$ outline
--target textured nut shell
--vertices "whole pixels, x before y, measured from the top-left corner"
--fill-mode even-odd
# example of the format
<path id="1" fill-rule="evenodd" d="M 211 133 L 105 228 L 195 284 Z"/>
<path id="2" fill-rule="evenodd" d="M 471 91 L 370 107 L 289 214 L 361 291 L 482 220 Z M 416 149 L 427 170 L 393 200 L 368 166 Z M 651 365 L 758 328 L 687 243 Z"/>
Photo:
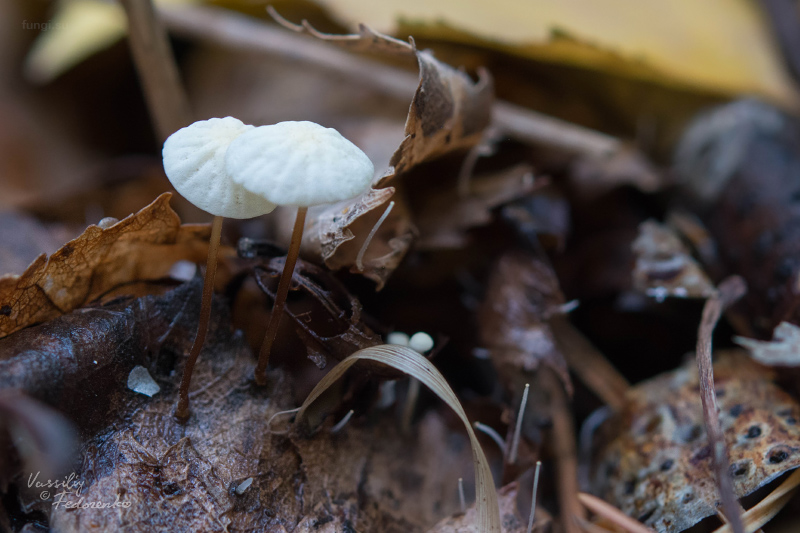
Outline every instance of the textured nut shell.
<path id="1" fill-rule="evenodd" d="M 366 191 L 372 182 L 374 168 L 370 160 L 361 150 L 335 130 L 310 122 L 282 122 L 274 125 L 262 126 L 249 131 L 236 138 L 231 144 L 226 157 L 226 167 L 233 180 L 252 192 L 263 196 L 275 204 L 290 206 L 310 206 L 341 201 L 356 197 Z"/>
<path id="2" fill-rule="evenodd" d="M 243 133 L 255 129 L 232 117 L 225 117 L 196 122 L 172 134 L 165 142 L 162 153 L 165 172 L 170 181 L 178 192 L 193 204 L 203 210 L 214 215 L 239 219 L 251 218 L 271 212 L 276 206 L 264 198 L 247 190 L 233 181 L 225 170 L 225 154 L 231 142 Z"/>

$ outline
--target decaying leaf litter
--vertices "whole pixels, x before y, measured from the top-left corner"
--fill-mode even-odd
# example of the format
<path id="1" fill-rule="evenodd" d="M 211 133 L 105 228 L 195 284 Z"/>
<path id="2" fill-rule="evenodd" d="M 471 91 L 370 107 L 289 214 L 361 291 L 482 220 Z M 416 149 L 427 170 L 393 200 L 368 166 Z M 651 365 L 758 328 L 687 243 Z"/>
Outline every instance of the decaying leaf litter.
<path id="1" fill-rule="evenodd" d="M 6 227 L 36 232 L 28 243 L 3 231 L 0 315 L 2 363 L 2 526 L 7 530 L 346 531 L 526 531 L 533 506 L 535 531 L 792 531 L 798 520 L 793 504 L 797 462 L 797 338 L 796 147 L 795 91 L 769 39 L 770 29 L 751 7 L 723 0 L 700 7 L 669 7 L 700 22 L 719 9 L 713 36 L 684 68 L 674 62 L 668 39 L 642 45 L 629 31 L 610 41 L 609 28 L 559 8 L 541 13 L 541 21 L 566 30 L 528 46 L 516 20 L 500 30 L 484 10 L 467 5 L 436 25 L 426 8 L 414 7 L 393 39 L 384 14 L 357 2 L 325 2 L 322 8 L 276 2 L 271 16 L 242 4 L 182 7 L 127 0 L 123 10 L 90 1 L 59 6 L 51 29 L 7 35 L 1 66 L 17 84 L 2 83 L 4 116 L 21 117 L 21 130 L 0 130 Z M 209 335 L 192 383 L 192 415 L 184 426 L 172 417 L 182 368 L 195 331 L 209 227 L 179 221 L 206 221 L 178 195 L 169 196 L 157 153 L 160 140 L 193 119 L 232 115 L 254 125 L 303 118 L 334 126 L 366 151 L 379 170 L 371 190 L 358 200 L 312 209 L 266 388 L 253 383 L 255 358 L 283 263 L 292 216 L 281 214 L 226 227 Z M 30 479 L 73 479 L 74 501 L 118 503 L 116 507 L 54 505 Z M 429 331 L 436 345 L 427 359 L 409 349 L 384 345 L 389 333 Z M 714 54 L 733 54 L 736 31 L 749 35 L 752 50 L 728 69 L 712 69 Z M 38 8 L 10 3 L 3 14 L 24 20 L 48 20 Z M 75 40 L 81 12 L 97 16 L 97 30 Z M 109 91 L 109 71 L 125 86 L 136 88 L 135 62 L 143 90 Z M 796 53 L 778 23 L 775 30 L 790 64 Z M 123 34 L 125 12 L 132 18 L 129 42 L 110 45 Z M 159 47 L 142 46 L 141 35 L 162 36 Z M 177 64 L 161 31 L 173 32 Z M 367 24 L 350 36 L 342 21 Z M 751 99 L 725 103 L 746 92 L 772 102 Z M 28 145 L 53 147 L 38 159 Z M 157 133 L 140 118 L 148 107 Z M 404 371 L 433 389 L 413 387 Z M 542 464 L 537 490 L 532 486 L 536 462 Z M 124 120 L 125 101 L 140 117 Z"/>

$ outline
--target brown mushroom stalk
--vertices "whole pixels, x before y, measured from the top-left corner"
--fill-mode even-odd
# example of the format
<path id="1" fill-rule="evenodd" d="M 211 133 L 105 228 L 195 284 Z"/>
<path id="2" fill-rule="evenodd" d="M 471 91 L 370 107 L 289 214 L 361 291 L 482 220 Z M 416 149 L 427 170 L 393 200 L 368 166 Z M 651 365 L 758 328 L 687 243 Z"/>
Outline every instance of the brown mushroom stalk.
<path id="1" fill-rule="evenodd" d="M 221 239 L 223 217 L 215 216 L 212 223 L 212 231 L 209 243 L 209 248 L 201 302 L 201 307 L 197 333 L 184 369 L 179 394 L 179 401 L 174 415 L 178 420 L 185 421 L 189 416 L 189 389 L 194 366 L 204 345 L 210 321 L 211 307 L 217 263 L 218 250 Z"/>
<path id="2" fill-rule="evenodd" d="M 289 249 L 279 284 L 266 332 L 260 349 L 258 362 L 255 374 L 256 383 L 262 386 L 266 384 L 267 379 L 266 372 L 273 344 L 277 336 L 281 318 L 284 313 L 284 309 L 300 248 L 308 207 L 298 207 Z"/>

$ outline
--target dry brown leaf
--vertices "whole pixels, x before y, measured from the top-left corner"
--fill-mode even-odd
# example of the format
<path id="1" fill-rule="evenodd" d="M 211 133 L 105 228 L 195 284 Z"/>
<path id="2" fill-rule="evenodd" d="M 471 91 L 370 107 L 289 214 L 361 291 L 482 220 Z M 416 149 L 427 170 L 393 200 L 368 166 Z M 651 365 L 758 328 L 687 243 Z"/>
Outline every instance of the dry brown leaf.
<path id="1" fill-rule="evenodd" d="M 504 204 L 528 195 L 539 187 L 539 183 L 534 181 L 532 170 L 528 165 L 520 165 L 509 169 L 487 175 L 472 177 L 470 183 L 470 193 L 460 198 L 457 190 L 454 186 L 432 194 L 421 200 L 416 221 L 421 235 L 415 246 L 421 249 L 461 248 L 468 244 L 467 229 L 489 224 L 492 219 L 491 210 Z"/>
<path id="2" fill-rule="evenodd" d="M 155 279 L 166 276 L 173 264 L 182 259 L 195 262 L 204 260 L 208 247 L 209 230 L 207 226 L 181 225 L 178 217 L 169 206 L 170 193 L 165 193 L 140 211 L 105 229 L 92 225 L 80 236 L 66 244 L 48 258 L 44 255 L 39 256 L 22 275 L 7 275 L 0 278 L 0 338 L 28 326 L 62 315 L 91 301 L 116 286 L 130 281 Z"/>
<path id="3" fill-rule="evenodd" d="M 269 419 L 276 412 L 291 406 L 293 380 L 286 374 L 274 372 L 267 390 L 251 387 L 255 361 L 242 336 L 229 328 L 223 305 L 216 305 L 206 348 L 196 367 L 192 395 L 193 415 L 184 427 L 171 416 L 177 397 L 181 360 L 174 356 L 188 350 L 197 319 L 200 279 L 196 279 L 160 296 L 129 299 L 90 309 L 81 309 L 0 340 L 0 388 L 22 388 L 78 422 L 84 439 L 77 479 L 85 485 L 80 495 L 65 495 L 68 502 L 129 503 L 126 508 L 65 508 L 41 499 L 39 491 L 21 491 L 24 505 L 45 513 L 53 530 L 66 532 L 87 530 L 168 531 L 347 531 L 420 532 L 457 508 L 457 477 L 469 478 L 473 457 L 466 434 L 449 428 L 441 414 L 429 412 L 412 435 L 402 435 L 390 416 L 369 424 L 356 417 L 337 434 L 322 430 L 311 438 L 270 434 Z M 129 391 L 124 380 L 135 363 L 146 366 L 162 390 L 151 398 Z M 20 490 L 26 487 L 27 473 L 4 468 Z M 252 483 L 237 493 L 236 489 L 252 477 Z M 280 429 L 277 419 L 270 428 Z"/>
<path id="4" fill-rule="evenodd" d="M 715 513 L 719 502 L 713 473 L 712 454 L 705 433 L 695 365 L 693 361 L 685 367 L 653 379 L 630 390 L 627 405 L 621 415 L 605 426 L 608 432 L 619 431 L 610 443 L 601 449 L 594 470 L 593 491 L 627 514 L 662 533 L 677 533 Z M 721 422 L 729 453 L 735 492 L 740 496 L 746 495 L 800 464 L 800 405 L 771 381 L 772 373 L 753 363 L 742 354 L 736 353 L 720 358 L 713 368 Z"/>
<path id="5" fill-rule="evenodd" d="M 508 253 L 498 261 L 490 278 L 486 292 L 486 297 L 479 314 L 480 332 L 483 345 L 490 350 L 492 360 L 499 373 L 501 381 L 510 387 L 519 372 L 531 372 L 537 370 L 542 363 L 552 368 L 570 391 L 571 384 L 565 360 L 558 347 L 548 321 L 554 315 L 563 312 L 564 298 L 553 270 L 541 260 L 525 253 Z"/>
<path id="6" fill-rule="evenodd" d="M 388 168 L 375 185 L 380 189 L 368 191 L 363 197 L 347 202 L 310 210 L 305 249 L 314 256 L 319 256 L 330 269 L 348 268 L 374 280 L 380 288 L 405 254 L 413 238 L 414 232 L 407 214 L 398 203 L 383 224 L 392 230 L 376 235 L 365 254 L 363 271 L 356 267 L 356 257 L 368 234 L 385 210 L 394 190 L 388 186 L 399 176 L 420 164 L 448 153 L 471 147 L 479 142 L 483 131 L 489 123 L 493 92 L 491 77 L 483 70 L 477 82 L 473 82 L 467 74 L 436 60 L 430 52 L 416 49 L 415 44 L 398 40 L 361 26 L 359 35 L 332 35 L 318 32 L 309 25 L 294 25 L 278 17 L 273 10 L 273 14 L 285 27 L 355 51 L 415 58 L 419 66 L 420 81 L 412 100 L 405 126 L 405 138 L 390 159 Z"/>
<path id="7" fill-rule="evenodd" d="M 676 151 L 675 168 L 681 175 L 688 195 L 702 206 L 703 219 L 716 243 L 721 271 L 717 277 L 733 274 L 742 275 L 749 289 L 736 309 L 745 315 L 747 327 L 753 337 L 768 334 L 781 322 L 800 323 L 799 260 L 800 212 L 797 208 L 798 188 L 797 176 L 800 160 L 796 147 L 800 144 L 800 122 L 794 117 L 753 99 L 738 101 L 699 115 L 685 132 Z"/>
<path id="8" fill-rule="evenodd" d="M 689 249 L 683 244 L 674 230 L 652 220 L 648 220 L 639 225 L 639 233 L 631 248 L 636 256 L 635 268 L 632 274 L 634 287 L 638 290 L 661 301 L 668 296 L 684 298 L 704 298 L 710 296 L 715 290 L 711 281 L 690 253 Z"/>

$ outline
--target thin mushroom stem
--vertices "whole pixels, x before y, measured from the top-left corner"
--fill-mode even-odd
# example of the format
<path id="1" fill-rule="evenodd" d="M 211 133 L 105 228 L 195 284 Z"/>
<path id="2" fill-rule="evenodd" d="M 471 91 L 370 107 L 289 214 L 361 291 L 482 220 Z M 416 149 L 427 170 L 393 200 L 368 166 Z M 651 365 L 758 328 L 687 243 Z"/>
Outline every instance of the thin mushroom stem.
<path id="1" fill-rule="evenodd" d="M 195 364 L 203 347 L 208 330 L 210 320 L 212 299 L 217 263 L 218 248 L 220 243 L 223 217 L 215 216 L 213 220 L 202 295 L 200 313 L 197 333 L 184 369 L 179 395 L 179 401 L 175 413 L 176 418 L 181 421 L 187 420 L 189 416 L 189 389 Z"/>
<path id="2" fill-rule="evenodd" d="M 272 347 L 277 336 L 278 330 L 291 283 L 296 262 L 298 258 L 308 207 L 298 207 L 294 227 L 286 260 L 279 284 L 266 333 L 260 349 L 259 358 L 255 374 L 256 383 L 261 386 L 266 385 L 267 381 L 266 372 Z"/>
<path id="3" fill-rule="evenodd" d="M 537 495 L 539 482 L 539 478 L 541 466 L 541 461 L 537 461 L 536 464 L 533 484 L 531 509 L 527 526 L 526 533 L 531 533 L 535 522 L 535 516 L 537 499 Z"/>

